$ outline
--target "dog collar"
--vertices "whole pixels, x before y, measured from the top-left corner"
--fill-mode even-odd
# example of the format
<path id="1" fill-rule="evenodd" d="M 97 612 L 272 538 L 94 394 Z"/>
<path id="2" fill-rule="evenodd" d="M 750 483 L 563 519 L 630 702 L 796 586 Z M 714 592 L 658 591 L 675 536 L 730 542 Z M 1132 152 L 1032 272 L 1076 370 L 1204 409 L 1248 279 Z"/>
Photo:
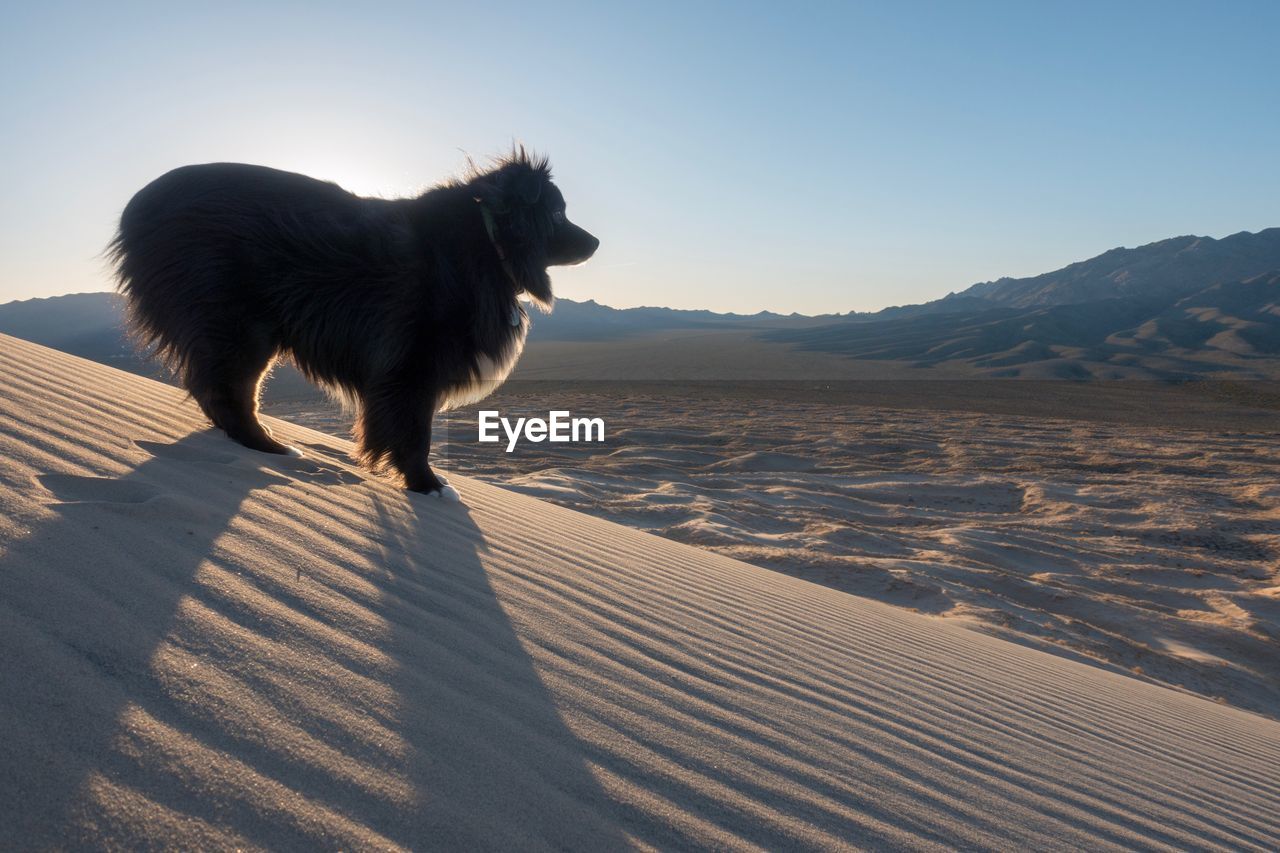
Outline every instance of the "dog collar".
<path id="1" fill-rule="evenodd" d="M 485 230 L 506 275 L 519 291 L 523 289 L 507 256 L 497 236 L 496 223 L 492 212 L 484 203 L 480 201 L 480 209 Z"/>
<path id="2" fill-rule="evenodd" d="M 481 201 L 480 206 L 482 217 L 487 235 L 500 260 L 506 261 L 505 253 L 497 238 L 496 229 L 496 224 L 492 213 L 488 207 Z"/>

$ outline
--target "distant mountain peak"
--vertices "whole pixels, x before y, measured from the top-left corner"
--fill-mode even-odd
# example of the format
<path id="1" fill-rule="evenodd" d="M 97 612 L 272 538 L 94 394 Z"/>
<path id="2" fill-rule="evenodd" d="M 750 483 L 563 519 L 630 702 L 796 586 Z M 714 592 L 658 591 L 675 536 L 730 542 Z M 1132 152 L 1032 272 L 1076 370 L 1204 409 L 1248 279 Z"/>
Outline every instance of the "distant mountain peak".
<path id="1" fill-rule="evenodd" d="M 1075 262 L 1055 271 L 1027 278 L 1003 277 L 993 281 L 979 283 L 943 299 L 978 298 L 994 305 L 1018 308 L 1078 304 L 1109 298 L 1149 297 L 1158 299 L 1193 292 L 1219 282 L 1244 280 L 1280 266 L 1280 228 L 1270 228 L 1257 232 L 1240 232 L 1221 239 L 1192 235 L 1175 236 L 1132 248 L 1118 247 L 1086 260 Z"/>

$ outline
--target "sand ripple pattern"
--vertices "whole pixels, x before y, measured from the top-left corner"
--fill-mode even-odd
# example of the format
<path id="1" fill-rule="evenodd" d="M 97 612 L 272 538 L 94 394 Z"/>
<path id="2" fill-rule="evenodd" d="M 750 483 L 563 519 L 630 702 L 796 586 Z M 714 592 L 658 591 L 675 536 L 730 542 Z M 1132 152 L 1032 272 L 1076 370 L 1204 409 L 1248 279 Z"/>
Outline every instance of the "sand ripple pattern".
<path id="1" fill-rule="evenodd" d="M 239 448 L 206 427 L 178 390 L 0 337 L 0 822 L 4 844 L 23 849 L 724 849 L 1275 849 L 1280 842 L 1280 723 L 630 529 L 458 476 L 467 506 L 407 494 L 348 463 L 349 444 L 302 428 L 275 425 L 307 459 L 270 458 Z"/>
<path id="2" fill-rule="evenodd" d="M 487 403 L 515 415 L 561 408 L 603 416 L 612 427 L 606 447 L 523 444 L 509 455 L 475 443 L 473 422 L 461 417 L 452 427 L 445 465 L 573 509 L 852 593 L 968 624 L 982 631 L 1274 716 L 1280 712 L 1280 434 L 1101 423 L 1050 418 L 768 401 L 551 395 L 498 398 Z"/>

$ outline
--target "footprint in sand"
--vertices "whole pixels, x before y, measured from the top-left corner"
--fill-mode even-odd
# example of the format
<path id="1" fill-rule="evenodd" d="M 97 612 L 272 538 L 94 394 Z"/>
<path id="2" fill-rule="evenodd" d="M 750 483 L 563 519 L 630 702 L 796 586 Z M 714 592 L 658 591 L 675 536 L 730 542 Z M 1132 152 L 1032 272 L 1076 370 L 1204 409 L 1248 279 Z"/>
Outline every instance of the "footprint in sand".
<path id="1" fill-rule="evenodd" d="M 298 442 L 302 447 L 307 449 L 307 457 L 321 456 L 333 460 L 345 459 L 345 455 L 331 447 L 322 443 L 304 442 Z"/>
<path id="2" fill-rule="evenodd" d="M 160 490 L 141 482 L 105 477 L 94 477 L 56 474 L 46 474 L 38 477 L 39 482 L 63 503 L 116 503 L 137 504 L 150 500 L 161 494 Z"/>
<path id="3" fill-rule="evenodd" d="M 334 463 L 341 461 L 342 455 L 327 445 L 316 443 L 298 442 L 306 452 L 300 457 L 274 457 L 273 461 L 277 467 L 295 474 L 305 475 L 307 481 L 326 485 L 355 484 L 361 482 L 362 478 L 358 473 L 345 469 Z"/>
<path id="4" fill-rule="evenodd" d="M 237 457 L 232 454 L 178 443 L 174 444 L 146 441 L 134 441 L 135 446 L 158 458 L 191 463 L 220 464 L 230 464 L 236 461 Z"/>
<path id="5" fill-rule="evenodd" d="M 335 485 L 358 482 L 358 476 L 339 468 L 306 456 L 299 457 L 265 454 L 235 445 L 232 452 L 180 443 L 173 444 L 145 441 L 134 441 L 135 445 L 157 458 L 190 464 L 217 465 L 251 464 L 266 473 L 262 466 L 271 469 L 270 482 L 284 482 L 289 478 L 326 485 Z M 210 441 L 230 441 L 217 434 L 211 434 Z"/>
<path id="6" fill-rule="evenodd" d="M 293 481 L 286 474 L 263 467 L 244 465 L 238 456 L 204 448 L 189 440 L 173 444 L 139 441 L 135 444 L 151 456 L 132 471 L 113 477 L 54 474 L 41 475 L 36 479 L 52 497 L 47 505 L 61 512 L 96 515 L 102 512 L 164 518 L 173 523 L 202 522 L 215 515 L 216 495 L 232 494 L 240 497 L 254 490 Z"/>
<path id="7" fill-rule="evenodd" d="M 288 457 L 275 457 L 273 461 L 274 466 L 289 474 L 295 475 L 296 479 L 323 485 L 337 485 L 358 483 L 361 479 L 358 475 L 329 464 L 304 457 L 300 458 Z"/>

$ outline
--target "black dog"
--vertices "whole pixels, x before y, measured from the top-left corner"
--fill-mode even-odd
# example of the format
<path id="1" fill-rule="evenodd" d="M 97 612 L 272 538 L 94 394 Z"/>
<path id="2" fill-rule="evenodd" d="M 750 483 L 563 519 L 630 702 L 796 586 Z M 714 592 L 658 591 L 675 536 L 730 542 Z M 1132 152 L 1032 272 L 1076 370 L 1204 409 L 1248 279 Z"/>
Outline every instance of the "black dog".
<path id="1" fill-rule="evenodd" d="M 523 292 L 545 311 L 554 303 L 547 266 L 582 263 L 593 255 L 600 241 L 565 218 L 565 202 L 544 159 L 532 159 L 520 148 L 490 170 L 438 186 L 414 198 L 390 200 L 358 197 L 331 183 L 263 167 L 235 164 L 196 165 L 174 169 L 142 189 L 126 206 L 110 250 L 137 337 L 167 362 L 214 424 L 246 447 L 272 453 L 298 453 L 274 439 L 257 418 L 259 384 L 277 357 L 288 356 L 311 380 L 358 402 L 357 439 L 362 460 L 375 470 L 389 463 L 403 474 L 408 489 L 457 498 L 427 463 L 433 415 L 446 407 L 481 398 L 506 377 L 522 349 L 529 321 L 517 297 Z"/>

